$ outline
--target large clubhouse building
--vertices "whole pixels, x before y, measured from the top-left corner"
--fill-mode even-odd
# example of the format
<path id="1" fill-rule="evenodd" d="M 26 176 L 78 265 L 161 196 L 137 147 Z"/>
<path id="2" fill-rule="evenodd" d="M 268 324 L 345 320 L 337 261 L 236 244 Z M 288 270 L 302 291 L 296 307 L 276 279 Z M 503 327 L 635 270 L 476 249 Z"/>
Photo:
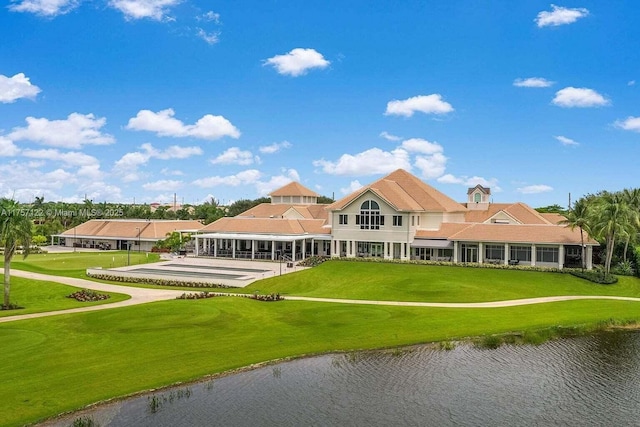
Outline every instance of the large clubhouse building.
<path id="1" fill-rule="evenodd" d="M 200 256 L 297 261 L 313 255 L 354 258 L 365 257 L 406 260 L 410 259 L 472 263 L 512 264 L 561 268 L 581 266 L 581 231 L 558 224 L 564 217 L 556 214 L 541 214 L 524 203 L 490 203 L 490 189 L 479 185 L 468 190 L 466 203 L 458 203 L 406 171 L 400 169 L 329 205 L 317 204 L 318 194 L 294 182 L 270 193 L 271 203 L 260 204 L 235 217 L 224 217 L 202 228 L 194 234 L 196 255 Z M 588 236 L 584 239 L 586 267 L 592 269 L 593 247 L 599 244 Z"/>

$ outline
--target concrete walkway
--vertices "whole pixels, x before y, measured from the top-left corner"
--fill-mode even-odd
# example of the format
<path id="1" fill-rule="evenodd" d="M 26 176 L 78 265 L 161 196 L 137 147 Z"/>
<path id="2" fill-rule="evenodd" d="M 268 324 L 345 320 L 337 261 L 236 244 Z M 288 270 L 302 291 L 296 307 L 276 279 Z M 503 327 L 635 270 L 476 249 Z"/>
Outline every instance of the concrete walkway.
<path id="1" fill-rule="evenodd" d="M 131 295 L 130 299 L 114 303 L 71 309 L 21 315 L 0 317 L 0 323 L 58 315 L 101 310 L 135 305 L 158 301 L 174 299 L 186 292 L 201 292 L 196 289 L 191 291 L 141 288 L 101 283 L 83 279 L 48 275 L 17 270 L 12 270 L 11 274 L 15 276 L 37 280 L 50 281 L 103 292 L 111 292 Z M 312 297 L 293 296 L 285 295 L 285 300 L 351 304 L 389 306 L 448 308 L 497 308 L 576 300 L 611 300 L 640 302 L 640 298 L 616 296 L 556 296 L 500 301 L 469 303 L 444 303 L 389 301 L 361 300 Z M 221 293 L 229 296 L 238 295 L 231 293 Z"/>

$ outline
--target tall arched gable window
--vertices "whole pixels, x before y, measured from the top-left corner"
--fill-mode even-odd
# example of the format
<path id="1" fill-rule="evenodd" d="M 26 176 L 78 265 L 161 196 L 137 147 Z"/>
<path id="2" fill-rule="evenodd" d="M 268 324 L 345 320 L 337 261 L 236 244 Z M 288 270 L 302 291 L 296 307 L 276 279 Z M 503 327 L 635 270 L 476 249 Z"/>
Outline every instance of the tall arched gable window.
<path id="1" fill-rule="evenodd" d="M 478 192 L 477 191 L 474 195 L 474 202 L 476 203 L 480 203 L 481 201 L 481 194 Z"/>
<path id="2" fill-rule="evenodd" d="M 366 229 L 379 230 L 381 225 L 384 226 L 384 216 L 380 215 L 380 209 L 379 205 L 376 201 L 372 200 L 367 200 L 361 204 L 360 213 L 356 218 L 357 220 L 356 224 L 360 225 L 360 229 Z"/>

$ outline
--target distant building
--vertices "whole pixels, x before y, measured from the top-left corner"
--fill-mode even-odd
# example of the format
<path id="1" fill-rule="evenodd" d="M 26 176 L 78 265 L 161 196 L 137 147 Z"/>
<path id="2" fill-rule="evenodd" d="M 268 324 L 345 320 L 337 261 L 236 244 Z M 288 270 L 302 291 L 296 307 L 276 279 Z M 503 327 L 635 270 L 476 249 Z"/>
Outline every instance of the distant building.
<path id="1" fill-rule="evenodd" d="M 562 268 L 566 266 L 580 267 L 581 263 L 580 232 L 558 224 L 563 216 L 541 214 L 524 203 L 490 203 L 490 189 L 479 185 L 468 190 L 466 203 L 458 203 L 406 171 L 400 169 L 329 205 L 317 204 L 317 194 L 298 183 L 292 183 L 271 193 L 271 202 L 259 205 L 235 217 L 222 218 L 200 229 L 195 236 L 196 255 L 251 259 L 278 259 L 283 255 L 295 261 L 314 255 L 329 255 L 333 257 L 368 257 L 407 260 L 411 259 L 474 263 L 511 264 Z M 599 244 L 587 235 L 585 242 L 586 268 L 592 268 L 593 247 Z"/>
<path id="2" fill-rule="evenodd" d="M 106 249 L 150 251 L 157 242 L 165 239 L 167 235 L 175 231 L 184 232 L 194 232 L 203 227 L 201 222 L 194 220 L 156 220 L 134 219 L 92 219 L 52 237 L 57 239 L 59 245 L 70 247 L 101 249 Z"/>

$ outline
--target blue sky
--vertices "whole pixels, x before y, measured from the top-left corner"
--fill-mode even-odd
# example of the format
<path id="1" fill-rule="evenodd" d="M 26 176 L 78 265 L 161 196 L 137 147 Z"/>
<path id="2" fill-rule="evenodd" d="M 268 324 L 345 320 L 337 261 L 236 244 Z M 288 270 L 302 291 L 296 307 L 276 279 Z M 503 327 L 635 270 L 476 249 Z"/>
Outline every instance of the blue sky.
<path id="1" fill-rule="evenodd" d="M 637 169 L 640 150 L 640 9 L 630 2 L 583 1 L 553 4 L 543 1 L 335 1 L 51 0 L 10 0 L 0 7 L 0 194 L 27 202 L 41 195 L 50 200 L 142 203 L 171 201 L 175 192 L 180 202 L 199 203 L 212 197 L 223 203 L 263 196 L 294 179 L 321 194 L 338 198 L 402 166 L 456 200 L 465 201 L 467 188 L 479 184 L 491 187 L 494 202 L 523 201 L 535 207 L 557 203 L 562 205 L 587 193 L 640 186 Z"/>

